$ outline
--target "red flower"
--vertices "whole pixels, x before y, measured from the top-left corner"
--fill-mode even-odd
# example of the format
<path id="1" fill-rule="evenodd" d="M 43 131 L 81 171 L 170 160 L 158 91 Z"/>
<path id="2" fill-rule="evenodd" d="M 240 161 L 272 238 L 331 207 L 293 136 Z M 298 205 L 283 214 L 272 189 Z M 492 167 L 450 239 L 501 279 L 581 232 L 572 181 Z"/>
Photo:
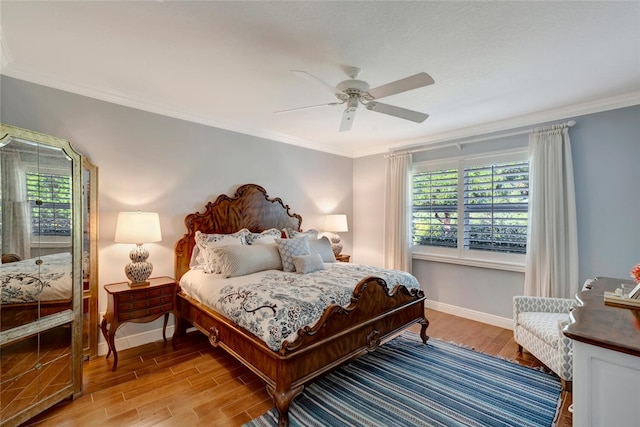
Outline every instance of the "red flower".
<path id="1" fill-rule="evenodd" d="M 640 264 L 636 264 L 632 269 L 630 272 L 630 277 L 634 279 L 637 283 L 640 283 Z"/>

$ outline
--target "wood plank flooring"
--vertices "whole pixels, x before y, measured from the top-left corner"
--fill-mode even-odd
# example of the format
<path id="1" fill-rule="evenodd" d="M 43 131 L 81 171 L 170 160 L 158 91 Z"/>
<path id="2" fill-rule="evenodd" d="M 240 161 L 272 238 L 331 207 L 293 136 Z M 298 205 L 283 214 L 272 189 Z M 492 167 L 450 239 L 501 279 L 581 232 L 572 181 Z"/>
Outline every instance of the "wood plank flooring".
<path id="1" fill-rule="evenodd" d="M 210 346 L 205 336 L 195 331 L 179 341 L 178 350 L 174 352 L 170 342 L 159 341 L 119 352 L 119 364 L 116 372 L 111 371 L 112 358 L 107 359 L 103 356 L 84 362 L 84 395 L 76 400 L 63 402 L 33 419 L 23 426 L 80 426 L 84 427 L 159 426 L 239 426 L 273 407 L 262 380 L 222 350 Z M 478 351 L 517 361 L 524 365 L 535 367 L 542 365 L 528 353 L 518 354 L 512 331 L 427 309 L 427 317 L 430 322 L 428 333 L 430 337 L 465 345 Z M 571 402 L 571 393 L 563 393 L 563 403 L 557 426 L 568 427 L 572 425 L 572 417 L 567 409 Z"/>

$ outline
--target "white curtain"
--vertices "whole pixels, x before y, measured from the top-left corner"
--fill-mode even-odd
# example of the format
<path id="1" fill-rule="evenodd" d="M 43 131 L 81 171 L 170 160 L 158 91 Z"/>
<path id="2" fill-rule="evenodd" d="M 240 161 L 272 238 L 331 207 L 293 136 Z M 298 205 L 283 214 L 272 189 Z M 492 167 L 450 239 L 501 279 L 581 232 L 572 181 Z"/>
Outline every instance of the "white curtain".
<path id="1" fill-rule="evenodd" d="M 574 182 L 571 149 L 567 125 L 557 125 L 550 128 L 535 129 L 529 136 L 530 166 L 529 231 L 528 233 L 524 295 L 537 296 L 573 298 L 578 289 L 578 257 L 576 211 Z"/>
<path id="2" fill-rule="evenodd" d="M 412 155 L 408 152 L 387 154 L 385 199 L 384 238 L 384 266 L 387 268 L 411 272 L 411 258 L 410 247 L 411 241 L 410 226 L 410 200 L 411 176 L 410 171 Z"/>
<path id="3" fill-rule="evenodd" d="M 18 152 L 4 149 L 1 154 L 0 170 L 2 214 L 2 253 L 15 253 L 23 259 L 31 258 L 30 250 L 31 238 L 30 210 L 26 192 L 26 174 L 22 166 Z"/>

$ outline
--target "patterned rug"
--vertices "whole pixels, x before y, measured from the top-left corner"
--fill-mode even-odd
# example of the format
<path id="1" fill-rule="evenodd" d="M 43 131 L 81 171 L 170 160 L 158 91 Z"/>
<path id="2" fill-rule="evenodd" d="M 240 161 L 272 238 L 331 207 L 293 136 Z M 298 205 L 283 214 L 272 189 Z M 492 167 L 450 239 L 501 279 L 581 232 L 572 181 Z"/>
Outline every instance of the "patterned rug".
<path id="1" fill-rule="evenodd" d="M 433 339 L 425 346 L 416 334 L 406 332 L 373 352 L 353 361 L 310 385 L 294 400 L 289 413 L 291 426 L 469 426 L 553 426 L 560 399 L 561 386 L 559 379 L 543 372 L 458 346 Z M 277 426 L 277 410 L 273 409 L 243 426 L 248 427 Z"/>

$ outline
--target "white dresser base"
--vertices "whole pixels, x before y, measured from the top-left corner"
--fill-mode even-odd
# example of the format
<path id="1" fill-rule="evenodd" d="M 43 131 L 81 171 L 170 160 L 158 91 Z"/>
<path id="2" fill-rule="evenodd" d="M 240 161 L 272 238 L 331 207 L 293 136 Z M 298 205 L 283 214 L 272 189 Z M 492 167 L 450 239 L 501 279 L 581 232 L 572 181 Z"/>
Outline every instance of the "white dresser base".
<path id="1" fill-rule="evenodd" d="M 577 427 L 635 427 L 640 426 L 640 357 L 634 356 L 574 340 L 573 379 L 573 425 Z"/>

